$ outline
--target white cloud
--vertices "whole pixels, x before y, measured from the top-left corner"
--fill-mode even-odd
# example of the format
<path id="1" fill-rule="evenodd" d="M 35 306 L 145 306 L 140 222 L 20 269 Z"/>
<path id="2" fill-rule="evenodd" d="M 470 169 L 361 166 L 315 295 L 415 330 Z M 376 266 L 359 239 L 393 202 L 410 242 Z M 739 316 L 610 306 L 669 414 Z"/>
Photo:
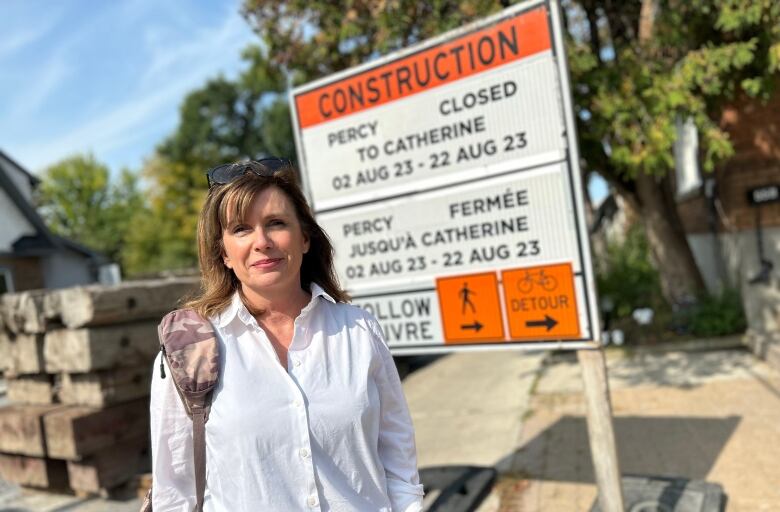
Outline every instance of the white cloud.
<path id="1" fill-rule="evenodd" d="M 146 41 L 149 54 L 145 70 L 135 79 L 136 85 L 121 102 L 107 104 L 111 108 L 98 113 L 85 123 L 48 138 L 45 142 L 29 138 L 12 148 L 12 153 L 27 166 L 33 169 L 40 169 L 64 157 L 77 152 L 91 151 L 100 159 L 105 161 L 108 154 L 114 151 L 127 150 L 140 138 L 176 115 L 178 106 L 186 94 L 220 72 L 229 73 L 237 67 L 240 49 L 254 38 L 235 7 L 220 26 L 208 29 L 176 30 L 172 33 L 148 31 Z M 37 91 L 28 91 L 23 101 L 29 109 L 45 100 L 58 78 L 68 70 L 68 60 L 63 58 L 47 74 Z M 153 150 L 140 147 L 137 164 Z M 140 3 L 135 3 L 132 15 L 137 16 Z M 84 38 L 84 33 L 74 37 Z M 68 46 L 76 43 L 68 40 Z"/>
<path id="2" fill-rule="evenodd" d="M 151 56 L 151 60 L 141 79 L 142 86 L 147 87 L 161 80 L 176 76 L 183 72 L 190 76 L 202 75 L 216 68 L 215 63 L 225 60 L 225 50 L 234 52 L 247 42 L 248 29 L 243 20 L 236 14 L 232 14 L 217 30 L 191 27 L 191 31 L 186 34 L 187 37 L 172 41 L 165 35 L 153 29 L 148 30 L 145 37 Z"/>
<path id="3" fill-rule="evenodd" d="M 58 15 L 52 16 L 50 12 L 48 19 L 40 19 L 38 24 L 32 29 L 25 28 L 13 30 L 4 30 L 2 39 L 0 39 L 0 59 L 5 58 L 19 51 L 43 38 L 47 34 L 48 34 L 57 22 L 59 17 Z"/>
<path id="4" fill-rule="evenodd" d="M 26 82 L 26 86 L 18 94 L 10 111 L 6 114 L 8 119 L 20 119 L 33 116 L 46 100 L 50 98 L 66 77 L 71 69 L 69 64 L 65 59 L 53 58 L 47 61 L 39 73 Z"/>

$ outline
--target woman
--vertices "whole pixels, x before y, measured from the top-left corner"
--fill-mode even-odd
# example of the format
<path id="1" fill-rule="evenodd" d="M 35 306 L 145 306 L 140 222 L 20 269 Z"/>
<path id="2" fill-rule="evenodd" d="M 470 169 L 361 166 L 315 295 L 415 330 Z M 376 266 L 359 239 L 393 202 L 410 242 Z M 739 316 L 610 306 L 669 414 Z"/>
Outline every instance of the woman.
<path id="1" fill-rule="evenodd" d="M 220 369 L 206 430 L 206 486 L 204 510 L 209 511 L 422 511 L 422 493 L 417 471 L 413 429 L 397 372 L 376 320 L 362 309 L 346 304 L 348 296 L 337 284 L 330 241 L 314 219 L 287 160 L 273 159 L 222 165 L 208 172 L 209 193 L 199 218 L 198 239 L 203 293 L 187 305 L 212 323 L 219 342 Z M 192 456 L 192 424 L 170 378 L 164 379 L 155 371 L 151 395 L 154 512 L 192 510 L 196 504 Z"/>

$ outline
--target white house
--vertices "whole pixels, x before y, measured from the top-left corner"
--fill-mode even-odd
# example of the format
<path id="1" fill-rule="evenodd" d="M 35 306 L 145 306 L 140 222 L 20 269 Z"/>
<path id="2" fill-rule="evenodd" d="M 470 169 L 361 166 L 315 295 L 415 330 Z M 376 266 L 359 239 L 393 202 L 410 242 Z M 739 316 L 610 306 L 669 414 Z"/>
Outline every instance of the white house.
<path id="1" fill-rule="evenodd" d="M 40 181 L 0 150 L 0 293 L 41 288 L 57 288 L 89 283 L 97 281 L 99 265 L 106 263 L 104 256 L 74 242 L 55 235 L 49 231 L 32 205 L 32 193 Z"/>

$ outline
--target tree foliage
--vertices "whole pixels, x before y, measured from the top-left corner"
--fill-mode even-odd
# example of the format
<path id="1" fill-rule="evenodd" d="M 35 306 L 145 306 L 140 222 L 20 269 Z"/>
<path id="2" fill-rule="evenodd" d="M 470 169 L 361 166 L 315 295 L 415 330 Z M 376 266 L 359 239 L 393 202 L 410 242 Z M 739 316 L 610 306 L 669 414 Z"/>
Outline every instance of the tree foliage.
<path id="1" fill-rule="evenodd" d="M 665 306 L 661 293 L 658 272 L 651 262 L 648 242 L 643 229 L 640 225 L 633 225 L 627 232 L 623 240 L 608 243 L 604 258 L 597 263 L 596 276 L 600 296 L 612 301 L 615 318 L 629 318 L 635 309 L 650 307 L 657 312 Z"/>
<path id="2" fill-rule="evenodd" d="M 686 240 L 676 208 L 673 187 L 673 146 L 677 135 L 676 124 L 682 120 L 692 119 L 699 133 L 699 160 L 704 171 L 712 171 L 716 165 L 733 155 L 734 147 L 718 123 L 723 108 L 745 96 L 765 98 L 772 94 L 779 68 L 772 63 L 780 41 L 780 4 L 771 0 L 693 0 L 637 0 L 621 3 L 591 0 L 568 0 L 565 4 L 569 25 L 568 50 L 580 142 L 586 172 L 594 171 L 604 176 L 632 207 L 639 212 L 647 232 L 665 296 L 672 304 L 682 304 L 704 292 L 703 281 Z"/>
<path id="3" fill-rule="evenodd" d="M 780 4 L 773 0 L 562 0 L 567 33 L 567 44 L 584 171 L 604 175 L 643 220 L 662 279 L 665 297 L 674 303 L 684 302 L 703 290 L 703 282 L 686 241 L 677 213 L 672 189 L 673 147 L 677 121 L 691 118 L 699 130 L 702 168 L 709 170 L 733 154 L 733 147 L 718 123 L 720 109 L 741 94 L 764 97 L 770 94 L 780 64 Z M 245 0 L 244 14 L 269 48 L 270 59 L 289 70 L 295 83 L 308 81 L 362 62 L 496 12 L 510 3 L 489 0 L 416 2 L 401 0 L 357 0 L 348 2 Z"/>
<path id="4" fill-rule="evenodd" d="M 566 3 L 570 27 L 576 25 L 585 29 L 571 30 L 568 49 L 580 135 L 588 167 L 604 175 L 615 185 L 631 189 L 631 180 L 641 173 L 662 176 L 674 168 L 673 147 L 678 119 L 691 118 L 698 128 L 702 150 L 700 157 L 704 169 L 710 171 L 721 161 L 734 153 L 727 134 L 718 125 L 720 110 L 741 94 L 766 98 L 773 90 L 773 83 L 779 70 L 777 57 L 780 50 L 780 4 L 771 0 L 694 0 L 643 1 L 646 6 L 656 6 L 655 19 L 644 22 L 653 27 L 644 39 L 640 37 L 642 2 L 636 1 L 621 3 L 587 0 L 577 2 L 570 0 Z"/>
<path id="5" fill-rule="evenodd" d="M 114 261 L 121 262 L 128 235 L 132 228 L 132 219 L 144 206 L 144 200 L 139 190 L 137 176 L 128 170 L 123 170 L 113 181 L 110 177 L 109 169 L 90 155 L 77 155 L 65 159 L 48 168 L 43 174 L 41 184 L 37 190 L 36 201 L 42 216 L 52 232 L 73 240 L 104 254 Z"/>
<path id="6" fill-rule="evenodd" d="M 699 129 L 702 167 L 709 170 L 734 153 L 732 145 L 718 123 L 721 108 L 741 95 L 766 99 L 772 92 L 780 67 L 780 3 L 769 0 L 562 0 L 567 33 L 566 39 L 584 171 L 602 174 L 644 221 L 666 297 L 675 303 L 700 290 L 702 282 L 681 228 L 672 191 L 673 148 L 677 120 L 691 118 Z M 434 0 L 427 2 L 396 0 L 303 1 L 245 0 L 241 11 L 260 38 L 260 44 L 244 52 L 247 68 L 235 81 L 218 77 L 188 96 L 182 107 L 179 128 L 160 145 L 144 174 L 152 185 L 151 209 L 157 221 L 152 234 L 159 237 L 158 266 L 194 263 L 194 218 L 206 186 L 202 173 L 212 165 L 248 156 L 295 155 L 285 91 L 288 84 L 301 84 L 367 61 L 492 14 L 515 2 L 492 0 Z"/>
<path id="7" fill-rule="evenodd" d="M 646 41 L 640 41 L 642 1 L 564 0 L 569 38 L 568 50 L 574 91 L 586 161 L 591 168 L 625 183 L 640 173 L 664 174 L 674 167 L 672 146 L 676 137 L 675 122 L 680 116 L 693 118 L 702 135 L 704 149 L 702 161 L 707 170 L 734 152 L 726 135 L 717 125 L 717 109 L 741 92 L 753 96 L 768 96 L 780 67 L 780 3 L 773 0 L 672 0 L 643 2 L 655 6 L 654 31 Z M 291 71 L 295 82 L 311 81 L 494 13 L 513 2 L 478 0 L 461 2 L 442 0 L 430 2 L 367 0 L 346 2 L 245 0 L 243 12 L 268 47 L 271 61 Z"/>
<path id="8" fill-rule="evenodd" d="M 258 158 L 272 154 L 292 157 L 295 153 L 289 110 L 284 92 L 286 88 L 286 76 L 267 60 L 260 48 L 250 48 L 243 52 L 247 67 L 234 81 L 221 76 L 210 80 L 202 87 L 189 93 L 181 106 L 179 123 L 175 131 L 159 144 L 154 156 L 147 161 L 142 172 L 145 180 L 149 185 L 149 215 L 155 222 L 140 222 L 136 231 L 131 235 L 127 255 L 129 267 L 133 273 L 149 273 L 173 269 L 191 268 L 197 266 L 197 250 L 195 242 L 197 216 L 207 191 L 206 171 L 215 165 L 246 158 Z"/>
<path id="9" fill-rule="evenodd" d="M 292 155 L 294 148 L 285 93 L 286 87 L 286 78 L 279 68 L 267 60 L 264 52 L 257 48 L 248 48 L 243 55 L 247 67 L 235 80 L 219 77 L 209 80 L 203 87 L 188 94 L 181 107 L 179 124 L 175 132 L 159 145 L 157 152 L 159 156 L 169 161 L 202 167 L 249 157 L 257 157 L 269 154 Z"/>
<path id="10" fill-rule="evenodd" d="M 270 59 L 291 73 L 295 83 L 304 83 L 362 63 L 366 61 L 408 46 L 498 11 L 510 3 L 493 0 L 435 0 L 424 2 L 409 0 L 357 0 L 340 2 L 295 0 L 284 2 L 269 0 L 245 0 L 243 10 L 244 15 L 267 47 Z"/>

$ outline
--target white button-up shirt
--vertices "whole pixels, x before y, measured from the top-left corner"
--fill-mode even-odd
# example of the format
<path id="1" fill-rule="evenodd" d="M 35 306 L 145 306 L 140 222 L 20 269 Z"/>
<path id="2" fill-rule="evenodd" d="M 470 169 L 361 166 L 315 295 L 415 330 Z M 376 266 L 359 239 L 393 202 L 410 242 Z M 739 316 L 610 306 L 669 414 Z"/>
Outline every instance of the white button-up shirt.
<path id="1" fill-rule="evenodd" d="M 206 488 L 203 512 L 241 512 L 343 511 L 422 512 L 423 489 L 419 482 L 413 428 L 397 372 L 376 320 L 361 308 L 336 302 L 317 285 L 311 285 L 312 299 L 295 321 L 286 372 L 268 338 L 236 294 L 227 310 L 211 318 L 219 343 L 221 367 L 206 428 Z M 151 388 L 151 428 L 153 463 L 153 511 L 192 511 L 196 503 L 192 446 L 192 424 L 176 391 L 169 373 L 164 380 L 156 369 Z M 159 368 L 159 355 L 154 368 Z"/>

